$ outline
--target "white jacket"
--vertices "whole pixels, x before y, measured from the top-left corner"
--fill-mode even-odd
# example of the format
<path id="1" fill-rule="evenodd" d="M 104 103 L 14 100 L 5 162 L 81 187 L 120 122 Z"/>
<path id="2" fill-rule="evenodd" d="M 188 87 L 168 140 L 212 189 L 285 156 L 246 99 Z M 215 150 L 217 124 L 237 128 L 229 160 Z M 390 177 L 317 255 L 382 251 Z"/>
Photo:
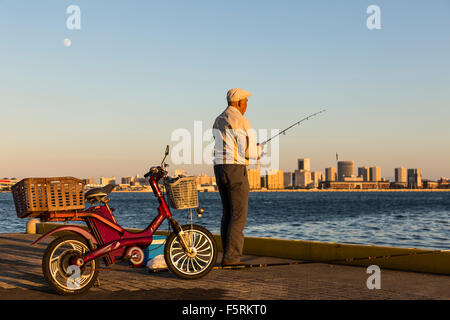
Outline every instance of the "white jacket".
<path id="1" fill-rule="evenodd" d="M 226 110 L 216 118 L 213 127 L 213 135 L 215 140 L 214 153 L 214 164 L 235 164 L 248 165 L 250 159 L 258 159 L 258 151 L 255 132 L 252 128 L 248 119 L 245 118 L 238 109 L 232 106 L 228 106 Z"/>

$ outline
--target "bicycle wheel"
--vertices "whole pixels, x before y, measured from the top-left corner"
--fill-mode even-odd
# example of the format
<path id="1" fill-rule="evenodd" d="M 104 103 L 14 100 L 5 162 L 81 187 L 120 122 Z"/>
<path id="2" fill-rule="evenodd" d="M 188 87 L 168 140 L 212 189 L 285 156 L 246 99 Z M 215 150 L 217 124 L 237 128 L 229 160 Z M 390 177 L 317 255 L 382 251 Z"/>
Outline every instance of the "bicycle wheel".
<path id="1" fill-rule="evenodd" d="M 99 260 L 93 260 L 87 263 L 80 268 L 70 264 L 72 257 L 81 256 L 91 251 L 85 239 L 76 235 L 66 235 L 52 241 L 46 249 L 43 257 L 42 264 L 43 273 L 46 280 L 50 287 L 59 294 L 64 295 L 72 295 L 81 293 L 86 291 L 94 284 L 97 279 L 99 270 Z"/>
<path id="2" fill-rule="evenodd" d="M 213 236 L 207 229 L 198 225 L 185 225 L 181 227 L 184 232 L 184 236 L 187 243 L 192 252 L 190 253 L 185 252 L 175 233 L 171 233 L 167 239 L 164 251 L 164 255 L 166 263 L 170 270 L 179 277 L 185 279 L 198 279 L 208 274 L 215 264 L 217 257 L 217 246 Z"/>

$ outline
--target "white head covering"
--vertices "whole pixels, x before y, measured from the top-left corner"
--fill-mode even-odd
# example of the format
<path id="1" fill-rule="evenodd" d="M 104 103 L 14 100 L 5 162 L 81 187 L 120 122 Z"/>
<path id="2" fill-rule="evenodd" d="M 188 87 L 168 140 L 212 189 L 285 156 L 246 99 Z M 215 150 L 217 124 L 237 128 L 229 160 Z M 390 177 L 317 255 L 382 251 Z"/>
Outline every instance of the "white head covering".
<path id="1" fill-rule="evenodd" d="M 232 88 L 234 89 L 230 89 L 227 93 L 227 101 L 229 102 L 233 102 L 242 100 L 252 95 L 251 94 L 251 93 L 245 90 L 238 88 Z"/>

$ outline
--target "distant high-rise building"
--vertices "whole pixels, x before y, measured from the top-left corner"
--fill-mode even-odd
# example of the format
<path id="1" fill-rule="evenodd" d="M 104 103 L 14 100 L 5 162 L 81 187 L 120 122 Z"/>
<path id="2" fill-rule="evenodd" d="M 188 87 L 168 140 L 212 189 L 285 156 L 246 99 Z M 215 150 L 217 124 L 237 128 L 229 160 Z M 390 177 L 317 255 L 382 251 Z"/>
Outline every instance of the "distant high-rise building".
<path id="1" fill-rule="evenodd" d="M 337 176 L 336 169 L 337 168 L 331 167 L 325 169 L 325 180 L 329 182 L 335 181 L 337 180 Z"/>
<path id="2" fill-rule="evenodd" d="M 315 172 L 311 172 L 311 179 L 314 187 L 317 188 L 322 180 L 322 172 L 318 171 L 313 171 Z"/>
<path id="3" fill-rule="evenodd" d="M 140 181 L 139 183 L 140 179 L 139 174 L 137 174 L 133 177 L 132 178 L 131 185 L 136 186 L 140 186 Z"/>
<path id="4" fill-rule="evenodd" d="M 248 173 L 248 175 L 249 185 L 250 189 L 260 189 L 261 187 L 261 174 L 259 169 L 249 169 L 247 173 Z"/>
<path id="5" fill-rule="evenodd" d="M 261 188 L 267 188 L 267 176 L 265 175 L 261 175 L 260 178 L 260 182 Z"/>
<path id="6" fill-rule="evenodd" d="M 129 175 L 128 177 L 123 177 L 121 178 L 121 182 L 122 184 L 131 185 L 132 179 Z"/>
<path id="7" fill-rule="evenodd" d="M 311 184 L 312 180 L 311 179 L 311 172 L 306 170 L 295 170 L 294 174 L 295 176 L 295 186 L 298 187 L 303 187 L 301 188 L 307 187 Z"/>
<path id="8" fill-rule="evenodd" d="M 370 168 L 370 181 L 375 182 L 381 181 L 381 168 L 377 166 Z"/>
<path id="9" fill-rule="evenodd" d="M 365 166 L 363 167 L 359 167 L 358 170 L 358 177 L 362 177 L 362 180 L 365 181 L 370 181 L 370 171 L 369 167 Z"/>
<path id="10" fill-rule="evenodd" d="M 284 172 L 283 182 L 284 186 L 284 188 L 289 188 L 294 187 L 294 174 L 291 172 Z"/>
<path id="11" fill-rule="evenodd" d="M 215 182 L 215 177 L 211 177 L 205 174 L 205 173 L 201 173 L 203 174 L 196 176 L 196 183 L 198 186 L 205 185 L 213 185 L 216 181 Z"/>
<path id="12" fill-rule="evenodd" d="M 395 168 L 395 182 L 400 183 L 407 183 L 408 181 L 407 169 L 403 167 L 398 167 L 400 168 Z"/>
<path id="13" fill-rule="evenodd" d="M 422 188 L 422 179 L 421 170 L 420 168 L 417 168 L 413 169 L 408 169 L 408 187 L 411 188 L 415 189 L 416 188 Z"/>
<path id="14" fill-rule="evenodd" d="M 283 171 L 279 170 L 269 170 L 266 175 L 267 177 L 267 188 L 270 189 L 282 189 L 284 188 L 283 177 Z"/>
<path id="15" fill-rule="evenodd" d="M 338 177 L 338 181 L 344 181 L 344 177 L 353 177 L 354 175 L 354 161 L 338 161 L 338 174 L 337 172 Z"/>
<path id="16" fill-rule="evenodd" d="M 298 170 L 303 170 L 310 171 L 310 159 L 308 158 L 301 158 L 303 159 L 298 159 Z"/>
<path id="17" fill-rule="evenodd" d="M 100 184 L 104 186 L 105 185 L 111 184 L 114 185 L 116 184 L 115 177 L 103 177 L 103 175 L 100 179 Z"/>
<path id="18" fill-rule="evenodd" d="M 88 179 L 83 179 L 83 182 L 86 183 L 84 184 L 88 186 L 90 185 L 94 185 L 94 178 L 92 177 Z"/>

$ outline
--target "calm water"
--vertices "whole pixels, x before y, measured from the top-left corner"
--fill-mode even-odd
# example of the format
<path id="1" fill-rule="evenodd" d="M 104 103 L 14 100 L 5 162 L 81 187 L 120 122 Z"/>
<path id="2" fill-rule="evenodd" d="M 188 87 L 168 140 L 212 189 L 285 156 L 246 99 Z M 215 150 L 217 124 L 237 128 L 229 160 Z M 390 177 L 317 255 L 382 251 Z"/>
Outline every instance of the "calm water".
<path id="1" fill-rule="evenodd" d="M 351 243 L 400 246 L 421 248 L 450 249 L 450 192 L 422 192 L 412 193 L 408 192 L 378 193 L 374 192 L 360 193 L 335 192 L 313 193 L 300 192 L 296 193 L 286 192 L 282 193 L 250 193 L 249 211 L 245 235 L 266 237 Z M 152 193 L 112 193 L 110 205 L 116 209 L 115 215 L 121 225 L 127 227 L 144 228 L 156 214 L 156 201 Z M 0 193 L 0 233 L 24 232 L 27 219 L 17 219 L 11 193 Z M 202 218 L 195 218 L 195 222 L 205 226 L 214 233 L 219 233 L 221 210 L 219 193 L 199 193 L 200 204 L 207 210 Z M 187 222 L 185 211 L 175 211 L 175 218 L 182 224 Z M 160 227 L 167 230 L 167 222 Z"/>

